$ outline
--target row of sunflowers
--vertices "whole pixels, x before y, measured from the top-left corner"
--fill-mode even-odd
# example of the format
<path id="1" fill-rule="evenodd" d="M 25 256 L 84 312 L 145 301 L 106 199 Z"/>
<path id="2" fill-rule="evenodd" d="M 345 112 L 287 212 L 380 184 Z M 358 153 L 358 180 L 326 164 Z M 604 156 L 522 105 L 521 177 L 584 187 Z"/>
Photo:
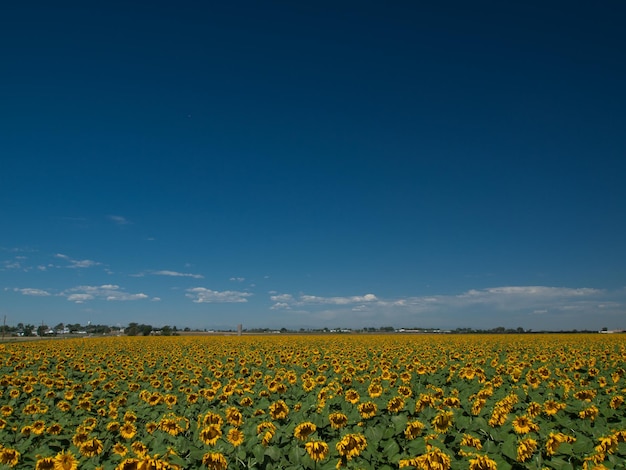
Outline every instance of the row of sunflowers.
<path id="1" fill-rule="evenodd" d="M 623 469 L 626 458 L 626 370 L 626 335 L 399 335 L 132 337 L 65 339 L 0 345 L 0 468 L 72 470 L 80 469 L 139 470 L 160 469 L 377 469 L 417 468 L 422 470 Z"/>

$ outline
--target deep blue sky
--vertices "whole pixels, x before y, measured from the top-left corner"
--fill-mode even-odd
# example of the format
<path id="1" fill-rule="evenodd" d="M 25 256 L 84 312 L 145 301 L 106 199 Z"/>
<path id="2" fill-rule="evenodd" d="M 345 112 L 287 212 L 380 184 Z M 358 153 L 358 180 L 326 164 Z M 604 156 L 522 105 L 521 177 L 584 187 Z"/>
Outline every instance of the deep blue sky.
<path id="1" fill-rule="evenodd" d="M 626 328 L 626 62 L 625 3 L 615 2 L 464 2 L 276 2 L 17 2 L 4 8 L 0 20 L 1 67 L 0 80 L 0 312 L 10 323 L 148 323 L 207 328 L 264 327 L 328 327 L 395 326 L 560 329 Z"/>

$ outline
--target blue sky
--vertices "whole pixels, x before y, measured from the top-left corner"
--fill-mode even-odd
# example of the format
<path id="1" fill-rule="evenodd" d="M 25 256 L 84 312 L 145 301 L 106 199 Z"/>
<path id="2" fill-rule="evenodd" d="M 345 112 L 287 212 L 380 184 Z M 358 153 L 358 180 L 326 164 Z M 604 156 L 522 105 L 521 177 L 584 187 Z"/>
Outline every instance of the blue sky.
<path id="1" fill-rule="evenodd" d="M 17 2 L 3 9 L 0 31 L 3 56 L 0 78 L 0 312 L 10 323 L 145 323 L 197 328 L 279 327 L 520 327 L 537 330 L 626 328 L 626 70 L 623 2 L 434 2 L 209 2 L 32 2 Z"/>

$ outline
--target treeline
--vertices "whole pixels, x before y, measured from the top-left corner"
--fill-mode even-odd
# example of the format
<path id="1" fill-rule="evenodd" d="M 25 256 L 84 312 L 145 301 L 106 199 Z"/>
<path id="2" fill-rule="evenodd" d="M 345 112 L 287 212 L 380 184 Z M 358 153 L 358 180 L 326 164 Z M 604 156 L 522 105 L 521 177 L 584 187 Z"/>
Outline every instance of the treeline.
<path id="1" fill-rule="evenodd" d="M 25 324 L 21 322 L 14 326 L 4 325 L 0 326 L 0 331 L 3 336 L 23 336 L 27 337 L 40 336 L 53 336 L 65 334 L 110 334 L 113 330 L 109 325 L 95 325 L 89 324 L 84 326 L 78 323 L 72 324 L 68 324 L 60 323 L 53 327 L 51 327 L 44 323 L 37 326 L 27 323 Z"/>
<path id="2" fill-rule="evenodd" d="M 176 326 L 172 326 L 166 325 L 160 328 L 156 329 L 151 325 L 141 324 L 136 323 L 132 322 L 124 329 L 124 333 L 129 336 L 146 336 L 153 335 L 172 336 L 179 335 L 178 330 Z"/>

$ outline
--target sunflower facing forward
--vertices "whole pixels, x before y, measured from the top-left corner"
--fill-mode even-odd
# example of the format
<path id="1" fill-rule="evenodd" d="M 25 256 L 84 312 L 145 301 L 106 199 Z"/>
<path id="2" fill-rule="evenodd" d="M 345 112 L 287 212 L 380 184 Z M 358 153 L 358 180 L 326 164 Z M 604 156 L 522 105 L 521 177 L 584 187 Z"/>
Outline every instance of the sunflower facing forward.
<path id="1" fill-rule="evenodd" d="M 329 448 L 328 444 L 322 441 L 310 441 L 305 444 L 306 451 L 310 458 L 316 462 L 320 461 L 326 458 L 329 452 Z"/>

